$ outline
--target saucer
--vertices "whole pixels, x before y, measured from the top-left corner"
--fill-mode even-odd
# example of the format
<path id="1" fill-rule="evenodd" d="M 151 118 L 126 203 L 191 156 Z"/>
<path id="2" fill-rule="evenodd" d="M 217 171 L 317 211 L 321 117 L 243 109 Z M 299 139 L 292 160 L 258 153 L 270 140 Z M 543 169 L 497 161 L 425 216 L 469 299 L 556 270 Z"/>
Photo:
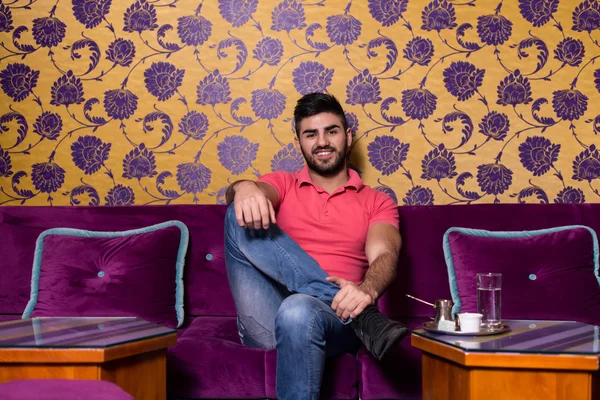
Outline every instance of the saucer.
<path id="1" fill-rule="evenodd" d="M 493 329 L 485 327 L 485 329 L 483 326 L 479 332 L 472 332 L 452 331 L 440 330 L 436 328 L 433 321 L 430 321 L 423 324 L 423 329 L 430 332 L 442 334 L 446 335 L 465 336 L 485 336 L 496 335 L 512 331 L 508 325 L 501 324 L 499 328 Z"/>

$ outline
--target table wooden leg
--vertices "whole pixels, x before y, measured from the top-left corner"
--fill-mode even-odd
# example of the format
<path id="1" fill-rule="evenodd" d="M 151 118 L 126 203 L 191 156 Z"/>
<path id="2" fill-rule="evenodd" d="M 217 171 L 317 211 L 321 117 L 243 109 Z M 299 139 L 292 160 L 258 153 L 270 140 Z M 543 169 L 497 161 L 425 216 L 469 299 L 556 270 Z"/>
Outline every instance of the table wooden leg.
<path id="1" fill-rule="evenodd" d="M 565 400 L 599 400 L 597 396 L 599 379 L 597 373 L 585 371 L 534 370 L 530 369 L 474 368 L 465 367 L 424 352 L 422 357 L 423 375 L 423 400 Z M 596 394 L 593 397 L 593 389 Z"/>
<path id="2" fill-rule="evenodd" d="M 105 363 L 100 365 L 100 379 L 113 382 L 137 399 L 160 400 L 166 400 L 166 358 L 167 350 L 164 349 L 156 351 Z"/>
<path id="3" fill-rule="evenodd" d="M 94 380 L 98 380 L 98 366 L 94 364 L 85 365 L 61 364 L 37 364 L 15 363 L 9 364 L 0 364 L 0 383 L 6 382 L 11 380 L 20 379 L 67 379 Z"/>

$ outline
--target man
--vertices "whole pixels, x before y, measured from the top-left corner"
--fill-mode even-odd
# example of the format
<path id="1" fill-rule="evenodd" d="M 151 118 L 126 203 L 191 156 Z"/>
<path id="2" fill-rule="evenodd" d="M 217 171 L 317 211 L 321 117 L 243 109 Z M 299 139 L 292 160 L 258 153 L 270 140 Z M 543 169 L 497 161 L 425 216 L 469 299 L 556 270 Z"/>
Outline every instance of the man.
<path id="1" fill-rule="evenodd" d="M 320 390 L 325 358 L 345 352 L 355 352 L 362 342 L 375 357 L 381 359 L 389 349 L 407 334 L 407 329 L 401 323 L 393 321 L 381 314 L 375 305 L 376 300 L 394 279 L 401 242 L 396 204 L 386 195 L 365 186 L 356 172 L 347 168 L 347 155 L 352 139 L 342 107 L 332 95 L 312 93 L 299 99 L 294 112 L 297 145 L 305 157 L 306 165 L 298 174 L 280 171 L 262 176 L 256 181 L 237 181 L 229 187 L 227 194 L 228 209 L 225 230 L 226 263 L 229 281 L 238 315 L 238 327 L 242 343 L 257 348 L 277 348 L 277 394 L 279 399 L 319 399 Z"/>

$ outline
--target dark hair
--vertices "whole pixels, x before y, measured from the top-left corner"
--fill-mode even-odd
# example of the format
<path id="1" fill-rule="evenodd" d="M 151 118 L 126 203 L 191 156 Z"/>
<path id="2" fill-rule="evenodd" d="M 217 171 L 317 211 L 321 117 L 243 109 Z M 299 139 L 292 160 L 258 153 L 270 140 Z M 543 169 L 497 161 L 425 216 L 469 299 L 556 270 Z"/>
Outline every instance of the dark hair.
<path id="1" fill-rule="evenodd" d="M 339 116 L 342 120 L 344 132 L 348 129 L 347 122 L 343 108 L 338 101 L 333 95 L 322 93 L 308 93 L 298 100 L 294 110 L 294 119 L 296 134 L 299 137 L 300 122 L 304 119 L 321 113 L 330 113 Z"/>

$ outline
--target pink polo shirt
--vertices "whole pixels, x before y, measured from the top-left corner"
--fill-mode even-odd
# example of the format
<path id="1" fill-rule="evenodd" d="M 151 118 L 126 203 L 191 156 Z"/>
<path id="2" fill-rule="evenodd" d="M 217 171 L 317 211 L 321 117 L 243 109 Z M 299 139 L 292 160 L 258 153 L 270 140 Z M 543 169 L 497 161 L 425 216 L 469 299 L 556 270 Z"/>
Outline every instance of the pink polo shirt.
<path id="1" fill-rule="evenodd" d="M 399 222 L 397 206 L 389 196 L 366 185 L 354 170 L 349 169 L 349 181 L 341 188 L 330 194 L 312 182 L 306 165 L 301 171 L 294 173 L 279 171 L 262 176 L 257 180 L 271 184 L 278 192 L 278 200 L 274 205 L 277 215 L 277 224 L 317 262 L 329 275 L 340 277 L 358 284 L 362 283 L 368 266 L 365 249 L 368 227 L 377 222 L 389 223 L 398 228 Z"/>

